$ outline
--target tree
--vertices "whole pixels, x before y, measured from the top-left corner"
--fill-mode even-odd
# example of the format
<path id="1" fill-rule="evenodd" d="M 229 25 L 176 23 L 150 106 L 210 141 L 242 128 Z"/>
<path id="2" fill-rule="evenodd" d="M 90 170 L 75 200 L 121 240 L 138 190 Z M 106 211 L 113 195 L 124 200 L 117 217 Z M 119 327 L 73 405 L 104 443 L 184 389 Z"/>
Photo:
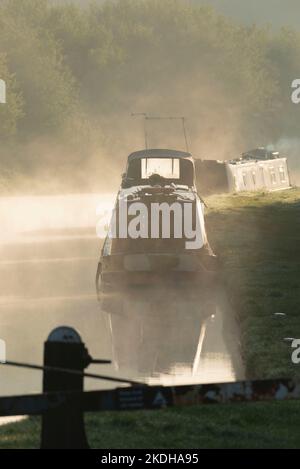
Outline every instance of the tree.
<path id="1" fill-rule="evenodd" d="M 9 71 L 7 66 L 6 59 L 4 54 L 0 54 L 0 78 L 5 81 L 6 87 L 6 104 L 0 104 L 0 135 L 2 143 L 10 139 L 15 136 L 18 128 L 18 124 L 23 115 L 23 101 L 20 93 L 17 87 L 15 79 L 13 75 Z"/>

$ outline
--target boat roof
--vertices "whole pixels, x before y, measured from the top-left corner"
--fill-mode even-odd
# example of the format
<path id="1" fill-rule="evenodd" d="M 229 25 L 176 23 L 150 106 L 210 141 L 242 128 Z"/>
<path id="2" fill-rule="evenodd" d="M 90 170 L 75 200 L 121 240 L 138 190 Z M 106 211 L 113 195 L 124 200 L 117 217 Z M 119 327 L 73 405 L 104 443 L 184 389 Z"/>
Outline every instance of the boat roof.
<path id="1" fill-rule="evenodd" d="M 128 156 L 128 162 L 130 162 L 137 159 L 146 158 L 177 158 L 188 159 L 192 160 L 192 156 L 190 153 L 176 150 L 168 149 L 145 149 L 143 150 L 137 151 L 133 153 Z"/>

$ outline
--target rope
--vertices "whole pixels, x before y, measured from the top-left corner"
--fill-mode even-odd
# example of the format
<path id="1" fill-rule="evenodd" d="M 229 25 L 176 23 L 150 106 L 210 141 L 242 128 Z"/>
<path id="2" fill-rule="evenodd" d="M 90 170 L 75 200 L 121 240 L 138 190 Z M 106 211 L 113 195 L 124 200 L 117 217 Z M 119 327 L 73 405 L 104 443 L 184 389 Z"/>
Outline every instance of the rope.
<path id="1" fill-rule="evenodd" d="M 131 384 L 132 385 L 147 386 L 147 384 L 143 382 L 140 382 L 126 378 L 120 378 L 90 373 L 85 373 L 81 371 L 77 370 L 67 369 L 49 366 L 44 366 L 32 364 L 10 361 L 6 361 L 3 365 L 16 367 L 35 370 L 51 372 L 56 372 L 66 374 L 70 374 L 80 376 L 87 378 L 102 380 L 123 383 Z"/>

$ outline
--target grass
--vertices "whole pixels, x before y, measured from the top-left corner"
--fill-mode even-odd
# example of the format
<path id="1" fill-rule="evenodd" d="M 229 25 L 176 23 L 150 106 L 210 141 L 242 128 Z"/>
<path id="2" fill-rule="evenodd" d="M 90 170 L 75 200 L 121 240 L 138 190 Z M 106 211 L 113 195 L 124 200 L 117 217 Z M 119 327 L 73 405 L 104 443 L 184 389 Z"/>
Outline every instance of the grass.
<path id="1" fill-rule="evenodd" d="M 155 411 L 91 414 L 86 414 L 86 426 L 89 443 L 92 448 L 115 449 L 155 448 L 159 449 L 204 448 L 300 448 L 300 402 L 283 402 L 223 405 L 212 405 Z M 31 418 L 25 421 L 0 427 L 0 449 L 21 448 L 39 448 L 40 442 L 40 418 Z"/>
<path id="2" fill-rule="evenodd" d="M 251 378 L 269 378 L 291 376 L 300 377 L 300 365 L 291 364 L 291 343 L 284 342 L 284 338 L 300 338 L 300 188 L 282 192 L 236 195 L 214 196 L 208 199 L 209 210 L 207 222 L 210 238 L 214 248 L 220 254 L 223 264 L 223 274 L 230 298 L 234 306 L 240 324 L 242 352 L 245 363 L 247 376 Z M 274 316 L 275 313 L 285 313 L 287 316 Z"/>
<path id="3" fill-rule="evenodd" d="M 222 259 L 224 280 L 240 324 L 242 350 L 248 377 L 261 378 L 292 376 L 300 377 L 300 365 L 291 364 L 291 347 L 282 340 L 286 337 L 300 338 L 299 292 L 300 286 L 300 189 L 268 194 L 221 195 L 208 198 L 209 209 L 207 223 L 211 243 Z M 123 448 L 300 448 L 300 402 L 279 402 L 204 406 L 163 410 L 158 412 L 108 413 L 86 415 L 86 426 L 91 447 L 108 449 Z M 40 441 L 40 418 L 32 418 L 19 423 L 0 427 L 0 448 L 38 448 Z M 273 316 L 276 312 L 286 313 L 284 317 Z"/>

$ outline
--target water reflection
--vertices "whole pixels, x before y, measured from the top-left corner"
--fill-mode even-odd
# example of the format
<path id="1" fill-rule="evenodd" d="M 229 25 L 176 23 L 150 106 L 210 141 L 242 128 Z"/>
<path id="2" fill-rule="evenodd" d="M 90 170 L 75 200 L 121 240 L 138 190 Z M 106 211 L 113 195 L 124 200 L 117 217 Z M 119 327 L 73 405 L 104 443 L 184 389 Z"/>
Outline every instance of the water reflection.
<path id="1" fill-rule="evenodd" d="M 0 337 L 6 341 L 8 359 L 41 364 L 43 359 L 43 344 L 50 331 L 59 325 L 68 325 L 79 330 L 92 355 L 97 358 L 115 358 L 120 368 L 92 366 L 88 371 L 133 377 L 137 375 L 151 383 L 182 384 L 193 382 L 230 381 L 243 376 L 243 370 L 239 359 L 238 334 L 230 308 L 223 293 L 218 296 L 214 318 L 199 309 L 199 302 L 189 299 L 183 294 L 174 299 L 174 291 L 155 298 L 150 294 L 145 298 L 132 297 L 125 300 L 125 316 L 110 316 L 100 310 L 95 293 L 95 275 L 100 249 L 100 242 L 96 235 L 95 227 L 101 213 L 105 214 L 113 204 L 114 196 L 93 194 L 77 196 L 0 198 L 0 222 L 1 226 L 0 243 Z M 42 375 L 38 372 L 0 366 L 0 395 L 41 392 Z M 86 389 L 111 388 L 112 384 L 101 381 L 86 380 Z M 126 341 L 129 355 L 117 352 Z M 152 319 L 141 323 L 141 314 Z M 142 352 L 132 354 L 132 348 L 138 348 Z M 119 335 L 116 341 L 115 334 Z"/>
<path id="2" fill-rule="evenodd" d="M 227 382 L 243 378 L 243 367 L 240 356 L 237 326 L 225 293 L 222 289 L 208 292 L 198 290 L 193 297 L 185 291 L 170 292 L 163 290 L 158 294 L 152 288 L 150 293 L 131 294 L 129 299 L 125 293 L 119 301 L 119 306 L 117 310 L 107 313 L 108 323 L 111 335 L 113 355 L 115 364 L 120 372 L 131 370 L 151 384 L 183 384 L 194 383 Z M 110 303 L 108 299 L 104 304 L 108 310 Z"/>

